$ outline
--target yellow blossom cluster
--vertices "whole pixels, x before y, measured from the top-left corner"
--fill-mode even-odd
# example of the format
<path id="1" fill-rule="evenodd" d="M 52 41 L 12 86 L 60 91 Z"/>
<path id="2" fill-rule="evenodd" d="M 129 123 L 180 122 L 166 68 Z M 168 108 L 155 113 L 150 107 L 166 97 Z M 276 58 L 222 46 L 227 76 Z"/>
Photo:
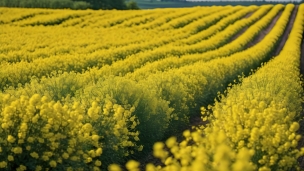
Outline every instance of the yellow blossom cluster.
<path id="1" fill-rule="evenodd" d="M 133 148 L 140 151 L 142 147 L 137 146 L 133 143 L 138 141 L 138 132 L 133 132 L 128 128 L 130 123 L 136 121 L 136 117 L 131 114 L 134 109 L 123 108 L 121 105 L 114 104 L 110 101 L 106 102 L 93 102 L 87 109 L 78 102 L 62 104 L 51 100 L 45 96 L 41 96 L 36 94 L 31 97 L 23 96 L 19 98 L 8 95 L 1 96 L 0 133 L 1 131 L 0 145 L 1 149 L 0 158 L 0 167 L 6 170 L 10 170 L 14 168 L 19 168 L 16 170 L 42 170 L 54 168 L 68 170 L 69 167 L 83 169 L 99 169 L 103 162 L 113 162 L 105 160 L 108 154 L 114 152 L 121 157 L 128 155 L 129 151 L 123 149 Z M 135 122 L 134 129 L 137 125 Z M 103 110 L 100 106 L 104 106 Z"/>
<path id="2" fill-rule="evenodd" d="M 145 170 L 148 171 L 186 171 L 201 170 L 212 171 L 216 170 L 221 171 L 241 171 L 245 170 L 252 171 L 258 168 L 250 161 L 252 156 L 255 154 L 255 150 L 250 150 L 246 148 L 243 148 L 238 151 L 236 151 L 227 144 L 227 138 L 223 130 L 219 130 L 216 133 L 210 134 L 206 137 L 202 135 L 202 130 L 198 130 L 192 133 L 188 130 L 183 133 L 184 139 L 181 143 L 177 141 L 176 137 L 172 137 L 166 140 L 165 143 L 161 142 L 155 143 L 153 147 L 153 155 L 161 160 L 164 166 L 156 166 L 150 163 L 146 165 Z M 126 168 L 130 171 L 134 171 L 138 170 L 139 166 L 138 162 L 132 161 L 132 160 L 126 163 Z M 108 167 L 109 171 L 121 171 L 121 168 L 117 164 L 113 164 Z"/>
<path id="3" fill-rule="evenodd" d="M 231 146 L 235 149 L 239 150 L 245 148 L 256 151 L 251 160 L 259 167 L 259 170 L 286 170 L 293 167 L 297 167 L 297 158 L 304 155 L 303 149 L 298 149 L 298 142 L 301 138 L 297 131 L 299 130 L 299 122 L 301 110 L 303 88 L 299 75 L 300 56 L 304 17 L 304 4 L 298 8 L 298 13 L 291 32 L 285 45 L 279 55 L 266 64 L 265 64 L 253 74 L 247 78 L 243 78 L 241 84 L 233 86 L 228 92 L 228 96 L 222 96 L 221 100 L 215 104 L 212 108 L 213 113 L 210 115 L 211 129 L 205 132 L 208 134 L 220 130 L 224 132 Z"/>

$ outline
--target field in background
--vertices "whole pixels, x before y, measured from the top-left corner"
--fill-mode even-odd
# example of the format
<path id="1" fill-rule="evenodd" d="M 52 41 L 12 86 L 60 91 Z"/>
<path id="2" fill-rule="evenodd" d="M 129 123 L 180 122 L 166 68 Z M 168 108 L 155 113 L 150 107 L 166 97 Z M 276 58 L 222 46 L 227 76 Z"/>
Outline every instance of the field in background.
<path id="1" fill-rule="evenodd" d="M 215 5 L 217 6 L 234 5 L 232 6 L 241 5 L 245 6 L 256 5 L 275 4 L 281 3 L 284 4 L 292 3 L 299 4 L 299 2 L 284 1 L 269 1 L 265 2 L 261 1 L 237 1 L 239 2 L 231 1 L 222 1 L 218 2 L 210 0 L 210 1 L 193 2 L 187 1 L 178 1 L 172 2 L 174 1 L 170 1 L 144 0 L 135 0 L 140 8 L 143 9 L 163 8 L 183 8 L 187 7 L 204 6 L 211 6 Z"/>

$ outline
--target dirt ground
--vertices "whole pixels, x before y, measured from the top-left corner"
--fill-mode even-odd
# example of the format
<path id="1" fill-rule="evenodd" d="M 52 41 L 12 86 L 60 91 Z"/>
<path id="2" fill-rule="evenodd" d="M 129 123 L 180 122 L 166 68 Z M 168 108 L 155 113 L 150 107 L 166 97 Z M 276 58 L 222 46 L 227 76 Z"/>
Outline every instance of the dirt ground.
<path id="1" fill-rule="evenodd" d="M 284 46 L 287 39 L 290 33 L 291 29 L 293 26 L 296 16 L 298 9 L 298 5 L 296 6 L 295 7 L 291 15 L 289 22 L 281 39 L 281 41 L 279 41 L 279 43 L 276 49 L 273 53 L 273 56 L 277 56 L 280 52 Z"/>

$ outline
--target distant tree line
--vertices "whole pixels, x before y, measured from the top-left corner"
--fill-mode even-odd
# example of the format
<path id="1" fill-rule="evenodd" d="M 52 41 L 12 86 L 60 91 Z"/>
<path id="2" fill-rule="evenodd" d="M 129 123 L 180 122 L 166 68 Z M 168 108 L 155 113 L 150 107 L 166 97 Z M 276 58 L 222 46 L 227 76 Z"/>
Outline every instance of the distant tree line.
<path id="1" fill-rule="evenodd" d="M 160 1 L 165 1 L 178 2 L 186 2 L 186 0 L 162 0 Z"/>
<path id="2" fill-rule="evenodd" d="M 191 3 L 196 2 L 246 2 L 244 3 L 249 2 L 272 2 L 289 3 L 294 3 L 292 2 L 299 3 L 303 3 L 304 1 L 304 0 L 160 0 L 158 1 L 167 2 L 187 2 Z M 149 1 L 153 1 L 155 0 L 151 0 Z"/>
<path id="3" fill-rule="evenodd" d="M 139 9 L 135 1 L 130 1 L 126 2 L 126 0 L 0 0 L 0 7 L 14 7 L 35 8 L 48 8 L 61 9 L 65 8 L 76 9 L 107 9 L 117 9 L 121 10 L 130 9 Z"/>

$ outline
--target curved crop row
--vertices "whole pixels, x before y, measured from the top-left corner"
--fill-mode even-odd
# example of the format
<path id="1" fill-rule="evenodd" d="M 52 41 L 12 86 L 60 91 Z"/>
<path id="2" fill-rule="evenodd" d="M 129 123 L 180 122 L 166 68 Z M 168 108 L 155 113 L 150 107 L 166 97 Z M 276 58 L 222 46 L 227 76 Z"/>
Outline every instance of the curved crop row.
<path id="1" fill-rule="evenodd" d="M 199 62 L 179 68 L 153 74 L 149 75 L 145 80 L 140 80 L 139 83 L 146 82 L 148 84 L 156 86 L 162 97 L 172 103 L 175 100 L 177 100 L 175 106 L 181 108 L 192 108 L 198 105 L 203 104 L 207 105 L 211 96 L 215 96 L 218 91 L 223 89 L 222 85 L 227 85 L 227 83 L 234 79 L 243 72 L 247 72 L 249 69 L 257 67 L 262 62 L 266 61 L 270 58 L 270 54 L 276 46 L 275 42 L 279 40 L 283 33 L 288 22 L 289 17 L 292 11 L 293 7 L 292 5 L 287 5 L 284 11 L 272 30 L 257 44 L 245 50 L 226 57 L 215 59 L 208 62 Z M 184 118 L 190 116 L 184 116 L 185 113 L 190 113 L 187 110 L 179 114 L 183 115 L 178 118 Z M 179 94 L 179 99 L 171 95 L 175 94 Z M 187 80 L 179 80 L 178 77 L 183 77 Z M 184 110 L 176 110 L 180 112 Z M 188 97 L 184 99 L 181 97 Z M 178 78 L 173 79 L 174 77 Z"/>
<path id="2" fill-rule="evenodd" d="M 176 57 L 174 56 L 165 58 L 146 65 L 134 71 L 134 73 L 128 73 L 128 77 L 137 81 L 142 79 L 153 73 L 170 69 L 177 68 L 188 65 L 192 64 L 199 61 L 204 62 L 210 61 L 210 60 L 231 55 L 240 51 L 244 49 L 246 45 L 250 43 L 260 31 L 270 24 L 273 18 L 282 8 L 282 6 L 278 6 L 275 8 L 264 17 L 249 28 L 245 32 L 230 43 L 226 44 L 225 40 L 229 40 L 235 33 L 243 27 L 236 28 L 242 24 L 237 22 L 229 27 L 228 27 L 222 32 L 213 36 L 205 41 L 200 42 L 200 48 L 204 49 L 202 45 L 206 47 L 214 45 L 211 43 L 217 44 L 223 45 L 214 50 L 208 51 L 202 54 L 189 54 L 181 56 Z M 196 51 L 193 49 L 199 49 L 190 47 L 187 51 Z"/>
<path id="3" fill-rule="evenodd" d="M 57 25 L 62 23 L 63 21 L 68 20 L 72 18 L 77 18 L 87 14 L 85 13 L 87 12 L 82 12 L 66 11 L 68 12 L 63 12 L 59 13 L 57 12 L 45 15 L 46 14 L 40 15 L 36 15 L 28 19 L 19 21 L 14 23 L 15 24 L 16 24 L 19 26 L 27 26 L 44 25 L 44 26 L 51 25 Z"/>
<path id="4" fill-rule="evenodd" d="M 28 10 L 16 9 L 12 9 L 0 8 L 0 13 L 1 15 L 5 15 L 7 17 L 1 17 L 0 22 L 0 24 L 11 24 L 11 23 L 19 21 L 33 17 L 36 15 L 45 14 L 49 14 L 52 12 L 48 12 L 44 10 L 33 10 L 35 11 Z"/>
<path id="5" fill-rule="evenodd" d="M 101 24 L 100 27 L 104 27 L 104 28 L 116 26 L 122 24 L 126 21 L 127 21 L 140 17 L 144 16 L 148 16 L 155 13 L 152 11 L 145 11 L 137 12 L 132 11 L 125 13 L 127 12 L 119 11 L 118 11 L 114 13 L 110 13 L 113 14 L 108 17 L 101 20 L 99 19 L 101 18 L 97 18 L 97 21 L 96 21 L 92 23 L 97 23 Z"/>
<path id="6" fill-rule="evenodd" d="M 221 98 L 221 102 L 216 103 L 212 109 L 213 113 L 211 122 L 213 127 L 217 127 L 224 131 L 233 148 L 238 149 L 244 147 L 254 150 L 255 154 L 252 159 L 259 167 L 274 170 L 286 170 L 297 165 L 297 159 L 301 153 L 297 147 L 301 136 L 297 132 L 299 125 L 300 114 L 302 111 L 302 99 L 303 91 L 302 84 L 300 80 L 299 72 L 302 36 L 304 23 L 304 5 L 301 5 L 294 25 L 287 41 L 283 49 L 278 56 L 263 66 L 255 73 L 249 77 L 243 79 L 241 84 L 234 86 L 228 91 L 228 95 Z"/>
<path id="7" fill-rule="evenodd" d="M 157 10 L 157 13 L 161 12 L 169 12 L 161 16 L 156 20 L 149 22 L 143 25 L 147 29 L 153 25 L 153 23 L 158 23 L 158 27 L 159 26 L 165 23 L 163 20 L 163 18 L 164 18 L 168 19 L 166 20 L 167 22 L 174 19 L 178 18 L 178 17 L 192 13 L 195 10 L 193 9 L 187 9 L 184 11 L 178 11 L 175 9 L 168 9 L 168 11 L 166 9 L 165 11 L 161 10 Z M 102 22 L 98 22 L 98 20 L 93 21 L 93 22 L 89 19 L 87 20 L 86 20 L 88 24 L 85 24 L 85 27 L 90 27 L 94 28 L 95 27 L 99 27 L 103 25 L 103 23 Z M 76 25 L 82 27 L 83 25 L 83 23 L 79 24 L 81 25 Z M 93 24 L 94 23 L 96 24 Z"/>
<path id="8" fill-rule="evenodd" d="M 53 34 L 47 35 L 50 36 L 45 38 L 45 32 L 49 33 L 53 32 L 51 28 L 49 29 L 45 28 L 41 28 L 41 32 L 36 33 L 35 35 L 31 35 L 32 29 L 25 28 L 17 30 L 9 28 L 8 27 L 4 33 L 3 31 L 3 39 L 7 42 L 13 42 L 6 45 L 5 44 L 1 45 L 0 51 L 2 52 L 1 57 L 1 61 L 16 62 L 23 60 L 28 61 L 32 61 L 37 58 L 46 58 L 55 55 L 69 53 L 86 54 L 94 52 L 101 50 L 106 50 L 114 46 L 116 47 L 125 46 L 129 44 L 138 44 L 142 43 L 147 42 L 147 39 L 151 39 L 155 36 L 148 37 L 145 30 L 136 32 L 136 36 L 133 36 L 135 30 L 124 30 L 124 33 L 120 30 L 118 35 L 116 30 L 111 31 L 107 30 L 87 30 L 72 29 L 62 33 L 62 30 L 59 30 Z M 162 39 L 158 39 L 151 44 L 146 45 L 145 48 L 152 48 L 160 46 L 164 43 L 169 42 L 175 40 L 180 37 L 171 38 L 174 32 L 169 34 L 165 33 Z M 12 39 L 11 33 L 16 33 L 17 31 L 20 35 L 21 33 L 20 38 L 16 40 Z M 88 37 L 84 37 L 84 36 L 71 39 L 71 35 L 75 33 L 76 31 L 78 35 L 84 35 Z M 96 45 L 96 36 L 101 36 L 101 41 L 100 39 Z M 127 39 L 128 41 L 117 41 L 117 39 L 121 39 L 122 37 Z M 23 58 L 22 57 L 26 50 L 29 55 Z M 87 36 L 87 32 L 93 32 L 92 36 Z M 57 49 L 58 45 L 60 47 L 64 47 L 65 50 Z M 15 47 L 22 47 L 22 49 L 11 49 Z M 83 48 L 78 48 L 85 46 L 86 51 L 83 51 Z M 99 53 L 102 54 L 107 53 L 107 52 L 100 51 Z M 107 31 L 107 36 L 101 33 Z M 138 49 L 143 49 L 143 47 L 139 45 Z M 183 34 L 179 37 L 188 36 Z M 83 40 L 85 40 L 86 44 L 82 45 L 83 44 Z M 38 42 L 33 42 L 36 38 Z M 103 40 L 107 40 L 105 45 Z M 30 37 L 26 35 L 29 33 Z M 63 39 L 66 42 L 62 42 Z M 61 42 L 66 44 L 60 44 Z M 54 36 L 59 35 L 61 36 Z M 52 38 L 57 37 L 59 38 Z"/>
<path id="9" fill-rule="evenodd" d="M 208 38 L 213 35 L 214 35 L 214 32 L 219 32 L 224 29 L 229 25 L 232 24 L 237 21 L 244 17 L 244 15 L 252 14 L 253 13 L 260 8 L 256 6 L 250 6 L 250 7 L 242 9 L 233 14 L 229 15 L 229 17 L 226 17 L 215 24 L 206 29 L 199 32 L 191 36 L 186 38 L 179 42 L 174 43 L 178 45 L 181 44 L 194 44 L 202 40 L 204 40 Z M 199 36 L 199 40 L 198 38 Z"/>
<path id="10" fill-rule="evenodd" d="M 169 44 L 169 45 L 158 48 L 151 51 L 147 51 L 144 53 L 139 53 L 131 56 L 124 60 L 118 61 L 110 66 L 105 66 L 97 71 L 96 76 L 111 75 L 124 75 L 130 72 L 132 72 L 136 69 L 141 67 L 149 62 L 153 62 L 158 60 L 165 59 L 170 56 L 174 55 L 175 56 L 180 56 L 184 54 L 191 53 L 186 50 L 191 48 L 192 53 L 198 53 L 194 49 L 188 46 L 180 47 L 175 46 Z M 201 53 L 205 52 L 212 49 L 218 48 L 226 42 L 233 35 L 237 33 L 237 30 L 241 29 L 241 28 L 249 25 L 260 18 L 269 8 L 265 7 L 265 8 L 262 7 L 261 11 L 257 11 L 257 15 L 253 15 L 252 18 L 250 16 L 250 22 L 247 23 L 248 25 L 241 25 L 242 22 L 246 23 L 245 21 L 236 22 L 237 24 L 228 27 L 224 30 L 215 34 L 214 37 L 215 39 L 220 40 L 216 43 L 207 39 L 202 41 L 198 44 L 194 45 L 197 51 Z M 227 34 L 226 39 L 223 39 L 222 36 Z M 277 7 L 276 10 L 278 10 L 283 7 Z M 274 10 L 273 14 L 276 12 Z M 206 48 L 202 48 L 202 46 L 205 47 Z M 201 54 L 197 56 L 202 56 Z"/>
<path id="11" fill-rule="evenodd" d="M 165 143 L 156 143 L 154 146 L 154 155 L 162 160 L 165 165 L 164 167 L 157 167 L 151 164 L 147 165 L 146 170 L 199 170 L 203 169 L 208 170 L 257 170 L 261 171 L 272 170 L 288 170 L 294 168 L 298 168 L 297 163 L 297 158 L 304 155 L 304 149 L 297 149 L 298 140 L 302 137 L 296 132 L 299 128 L 299 123 L 303 93 L 302 84 L 300 80 L 299 71 L 302 35 L 304 28 L 304 5 L 300 5 L 296 19 L 291 32 L 285 45 L 281 53 L 269 62 L 265 64 L 252 75 L 247 78 L 243 78 L 241 83 L 233 86 L 229 88 L 226 96 L 221 96 L 220 101 L 216 101 L 215 105 L 211 107 L 212 113 L 207 112 L 205 108 L 202 108 L 202 113 L 204 117 L 208 117 L 210 122 L 207 126 L 192 132 L 186 130 L 183 134 L 186 139 L 179 144 L 174 137 L 170 138 Z M 139 163 L 131 160 L 127 165 L 132 165 L 129 170 L 136 169 Z M 112 165 L 109 170 L 114 169 L 120 170 L 118 166 Z M 166 145 L 169 150 L 163 150 Z"/>
<path id="12" fill-rule="evenodd" d="M 151 91 L 155 91 L 158 92 L 160 97 L 170 102 L 169 106 L 175 109 L 175 118 L 187 122 L 192 110 L 199 106 L 197 105 L 208 104 L 210 97 L 215 96 L 218 91 L 223 89 L 222 86 L 233 80 L 240 74 L 258 66 L 262 62 L 270 58 L 270 54 L 275 47 L 275 43 L 282 36 L 292 10 L 294 6 L 287 5 L 282 15 L 270 33 L 266 35 L 264 39 L 254 46 L 243 51 L 224 58 L 213 60 L 209 62 L 199 62 L 176 69 L 172 69 L 168 71 L 149 75 L 146 79 L 138 81 L 138 84 L 143 85 L 149 85 Z"/>
<path id="13" fill-rule="evenodd" d="M 197 9 L 197 11 L 191 14 L 185 15 L 169 22 L 165 23 L 164 25 L 157 29 L 157 30 L 161 30 L 176 29 L 183 27 L 188 24 L 197 20 L 198 20 L 206 15 L 210 14 L 209 15 L 218 10 L 225 9 L 223 10 L 233 8 L 229 6 L 224 6 L 226 7 L 217 7 L 218 9 L 210 7 L 205 7 L 206 9 L 201 9 L 201 7 Z M 212 11 L 209 13 L 209 12 L 207 13 L 205 12 L 208 11 Z M 205 11 L 203 10 L 207 10 Z"/>

